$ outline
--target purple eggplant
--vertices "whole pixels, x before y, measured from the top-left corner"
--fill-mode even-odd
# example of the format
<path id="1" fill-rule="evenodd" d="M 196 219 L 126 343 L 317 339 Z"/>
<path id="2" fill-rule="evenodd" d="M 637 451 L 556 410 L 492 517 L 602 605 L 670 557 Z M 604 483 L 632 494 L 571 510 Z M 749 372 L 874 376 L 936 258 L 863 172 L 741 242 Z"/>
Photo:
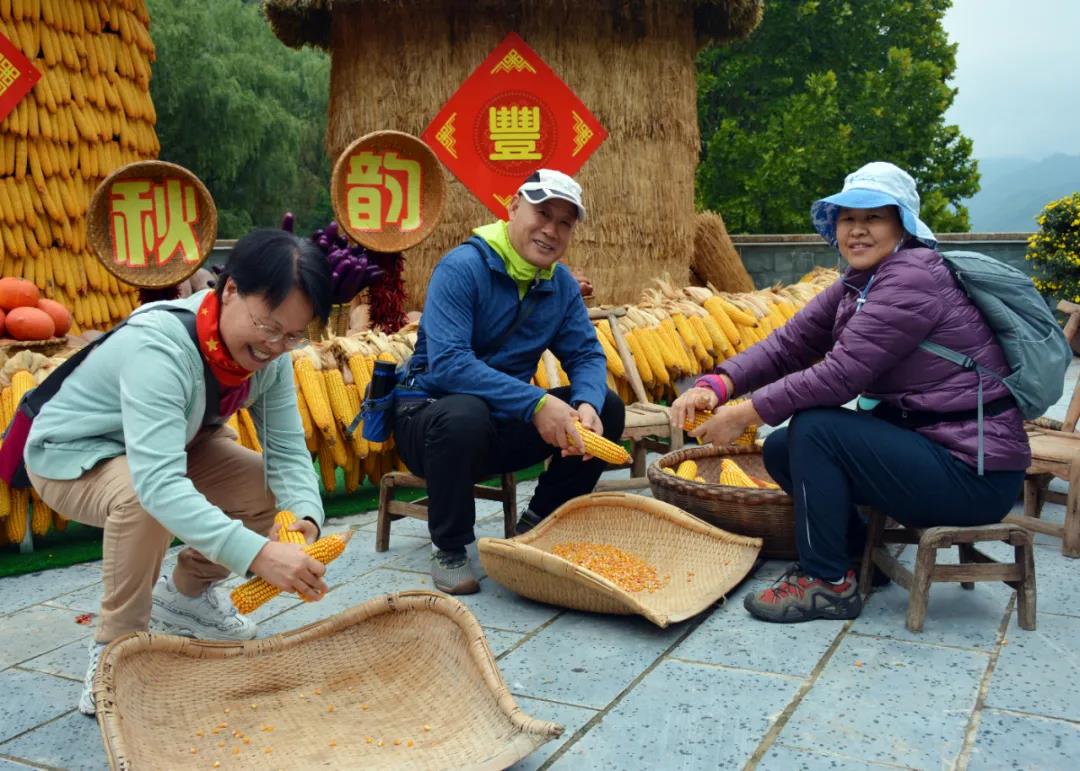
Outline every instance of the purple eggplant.
<path id="1" fill-rule="evenodd" d="M 283 216 L 280 228 L 286 231 L 292 233 L 294 229 L 295 217 L 292 212 L 286 212 Z"/>

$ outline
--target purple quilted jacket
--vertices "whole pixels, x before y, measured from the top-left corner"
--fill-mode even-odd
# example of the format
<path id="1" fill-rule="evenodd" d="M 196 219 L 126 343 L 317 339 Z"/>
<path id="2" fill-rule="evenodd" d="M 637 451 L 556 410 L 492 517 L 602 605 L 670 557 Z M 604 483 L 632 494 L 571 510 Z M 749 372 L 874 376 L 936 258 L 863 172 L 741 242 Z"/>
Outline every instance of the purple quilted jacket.
<path id="1" fill-rule="evenodd" d="M 861 394 L 904 409 L 938 412 L 969 410 L 976 408 L 978 375 L 916 347 L 927 339 L 971 356 L 982 366 L 1005 375 L 1009 371 L 1001 349 L 981 314 L 955 282 L 939 254 L 913 242 L 881 262 L 871 272 L 848 269 L 840 279 L 817 296 L 789 322 L 766 339 L 716 368 L 731 377 L 737 394 L 751 391 L 754 407 L 769 426 L 779 424 L 798 411 L 812 407 L 843 405 Z M 1028 468 L 1031 456 L 1020 412 L 1016 407 L 984 419 L 984 461 L 986 470 L 1016 470 Z M 947 448 L 954 456 L 975 467 L 977 460 L 977 420 L 944 422 L 917 429 L 923 435 Z M 983 404 L 1008 394 L 1007 388 L 994 378 L 983 375 Z M 873 273 L 873 280 L 861 310 L 856 313 L 856 300 Z"/>

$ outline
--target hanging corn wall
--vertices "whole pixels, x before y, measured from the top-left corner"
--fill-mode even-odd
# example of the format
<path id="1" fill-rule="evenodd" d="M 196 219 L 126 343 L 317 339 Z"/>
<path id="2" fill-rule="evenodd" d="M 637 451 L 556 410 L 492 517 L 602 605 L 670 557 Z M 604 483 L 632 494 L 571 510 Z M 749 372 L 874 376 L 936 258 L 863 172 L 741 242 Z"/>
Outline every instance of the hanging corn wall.
<path id="1" fill-rule="evenodd" d="M 90 198 L 98 183 L 114 169 L 132 161 L 156 158 L 159 150 L 149 86 L 154 49 L 148 30 L 149 18 L 143 0 L 3 0 L 0 4 L 0 32 L 22 51 L 43 76 L 0 125 L 0 218 L 2 222 L 2 275 L 31 279 L 44 295 L 70 307 L 75 321 L 72 334 L 88 328 L 106 329 L 129 313 L 137 303 L 135 289 L 114 279 L 100 264 L 87 245 L 85 217 Z"/>

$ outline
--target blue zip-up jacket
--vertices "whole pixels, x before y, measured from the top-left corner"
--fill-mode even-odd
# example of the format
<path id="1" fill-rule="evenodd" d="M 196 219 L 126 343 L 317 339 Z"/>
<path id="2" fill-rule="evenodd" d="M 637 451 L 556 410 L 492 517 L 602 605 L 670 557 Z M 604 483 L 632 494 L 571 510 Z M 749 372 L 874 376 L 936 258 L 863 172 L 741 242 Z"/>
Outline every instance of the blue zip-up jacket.
<path id="1" fill-rule="evenodd" d="M 571 403 L 587 402 L 600 414 L 606 395 L 606 360 L 580 293 L 579 284 L 562 264 L 557 264 L 550 280 L 536 279 L 519 301 L 518 285 L 507 272 L 501 257 L 477 237 L 449 251 L 434 269 L 428 289 L 414 353 L 408 365 L 411 384 L 434 397 L 465 393 L 484 399 L 496 419 L 531 421 L 537 403 L 546 391 L 530 383 L 544 349 L 550 349 L 560 361 L 571 382 Z M 521 304 L 536 303 L 528 317 L 501 346 L 482 361 L 477 357 L 513 325 Z"/>

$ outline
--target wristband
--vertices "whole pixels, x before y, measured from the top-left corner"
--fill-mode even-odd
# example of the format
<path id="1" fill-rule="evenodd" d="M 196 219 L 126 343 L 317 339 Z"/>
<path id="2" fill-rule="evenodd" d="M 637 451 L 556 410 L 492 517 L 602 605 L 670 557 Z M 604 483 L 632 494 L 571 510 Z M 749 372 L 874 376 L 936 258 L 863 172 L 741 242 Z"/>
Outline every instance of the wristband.
<path id="1" fill-rule="evenodd" d="M 710 374 L 699 377 L 694 383 L 694 387 L 708 388 L 714 392 L 718 398 L 718 406 L 724 404 L 728 399 L 728 394 L 726 385 L 720 375 Z"/>

